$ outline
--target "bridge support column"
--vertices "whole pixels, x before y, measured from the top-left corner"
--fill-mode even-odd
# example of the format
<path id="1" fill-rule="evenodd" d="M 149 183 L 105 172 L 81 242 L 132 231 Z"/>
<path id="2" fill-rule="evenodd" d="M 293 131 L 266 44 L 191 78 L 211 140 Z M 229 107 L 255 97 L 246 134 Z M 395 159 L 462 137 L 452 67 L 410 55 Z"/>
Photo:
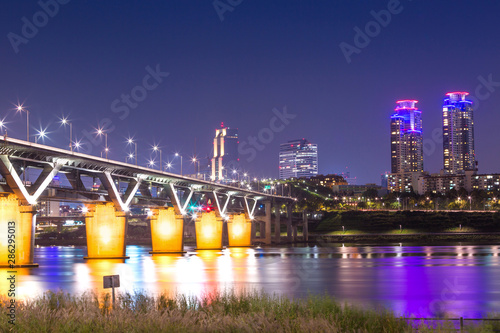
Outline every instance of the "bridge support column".
<path id="1" fill-rule="evenodd" d="M 239 214 L 231 216 L 227 223 L 228 231 L 228 238 L 230 247 L 250 247 L 252 244 L 251 238 L 252 236 L 252 224 L 251 220 L 247 218 L 245 214 Z"/>
<path id="2" fill-rule="evenodd" d="M 0 197 L 0 267 L 32 267 L 39 265 L 34 263 L 34 242 L 36 211 L 34 207 L 30 205 L 20 205 L 19 201 L 15 195 L 9 195 L 4 197 Z"/>
<path id="3" fill-rule="evenodd" d="M 201 213 L 199 217 L 195 220 L 196 236 L 196 242 L 197 250 L 218 250 L 222 249 L 222 235 L 223 223 L 222 218 L 216 216 L 214 211 L 206 213 Z"/>
<path id="4" fill-rule="evenodd" d="M 124 212 L 117 211 L 112 203 L 100 204 L 91 205 L 88 209 L 85 220 L 87 240 L 87 249 L 88 255 L 83 259 L 128 259 L 125 252 L 126 221 L 126 217 Z"/>
<path id="5" fill-rule="evenodd" d="M 279 203 L 275 203 L 274 207 L 275 211 L 275 217 L 274 226 L 275 230 L 274 235 L 274 240 L 276 244 L 279 244 L 281 239 L 281 229 L 280 214 L 280 210 L 281 206 Z"/>
<path id="6" fill-rule="evenodd" d="M 170 207 L 168 208 L 152 209 L 153 214 L 150 219 L 152 242 L 152 249 L 151 254 L 172 253 L 183 253 L 183 243 L 184 223 L 183 216 L 175 214 L 174 208 Z"/>
<path id="7" fill-rule="evenodd" d="M 291 243 L 293 240 L 292 220 L 292 212 L 293 212 L 291 204 L 287 204 L 287 223 L 286 221 L 287 229 L 287 241 Z"/>
<path id="8" fill-rule="evenodd" d="M 303 213 L 303 241 L 306 242 L 308 241 L 308 222 L 307 213 L 305 210 Z"/>
<path id="9" fill-rule="evenodd" d="M 271 201 L 266 201 L 264 202 L 265 208 L 265 236 L 264 243 L 270 246 L 271 242 Z"/>

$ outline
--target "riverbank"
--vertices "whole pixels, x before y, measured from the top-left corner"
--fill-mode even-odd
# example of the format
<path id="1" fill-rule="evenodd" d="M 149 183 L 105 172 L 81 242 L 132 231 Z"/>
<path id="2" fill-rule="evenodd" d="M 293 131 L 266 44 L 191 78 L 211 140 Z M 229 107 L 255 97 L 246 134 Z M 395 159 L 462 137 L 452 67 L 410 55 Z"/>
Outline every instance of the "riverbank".
<path id="1" fill-rule="evenodd" d="M 431 328 L 431 324 L 409 321 L 395 316 L 392 312 L 382 309 L 375 310 L 363 309 L 338 302 L 331 296 L 310 296 L 306 299 L 297 299 L 291 300 L 285 297 L 260 293 L 247 293 L 239 296 L 231 292 L 206 295 L 200 299 L 183 295 L 163 295 L 155 297 L 139 293 L 131 294 L 119 292 L 114 307 L 109 293 L 102 295 L 87 293 L 79 296 L 49 291 L 41 297 L 25 301 L 16 301 L 15 318 L 15 326 L 9 323 L 6 316 L 0 323 L 0 331 L 33 332 L 199 332 L 391 332 L 412 332 L 418 328 L 418 332 L 444 332 L 454 328 L 453 322 L 442 321 Z M 500 322 L 490 322 L 489 326 L 483 325 L 465 327 L 470 332 L 481 332 L 485 329 L 500 329 Z M 9 300 L 5 297 L 0 300 L 4 312 L 8 311 Z"/>
<path id="2" fill-rule="evenodd" d="M 500 243 L 500 233 L 428 233 L 423 232 L 419 233 L 404 234 L 406 233 L 397 234 L 393 233 L 381 234 L 371 234 L 367 233 L 347 234 L 336 233 L 330 234 L 309 234 L 309 241 L 316 244 L 333 243 L 372 243 L 376 244 L 399 243 L 428 244 L 433 244 L 445 242 L 463 242 L 486 243 L 491 242 L 496 243 Z"/>

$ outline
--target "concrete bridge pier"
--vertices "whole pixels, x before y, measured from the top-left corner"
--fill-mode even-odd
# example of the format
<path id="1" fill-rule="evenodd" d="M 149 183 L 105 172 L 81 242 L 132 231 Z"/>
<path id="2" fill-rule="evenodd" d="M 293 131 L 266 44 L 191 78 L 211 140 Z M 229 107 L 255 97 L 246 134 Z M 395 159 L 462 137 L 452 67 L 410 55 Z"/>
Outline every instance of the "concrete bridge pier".
<path id="1" fill-rule="evenodd" d="M 306 242 L 308 241 L 308 224 L 307 211 L 303 211 L 303 241 Z"/>
<path id="2" fill-rule="evenodd" d="M 290 244 L 293 240 L 293 234 L 292 215 L 293 209 L 292 204 L 287 204 L 287 219 L 286 223 L 287 227 L 287 240 Z"/>
<path id="3" fill-rule="evenodd" d="M 222 238 L 223 222 L 221 217 L 217 216 L 215 211 L 201 213 L 195 220 L 196 244 L 196 250 L 222 250 Z"/>
<path id="4" fill-rule="evenodd" d="M 88 210 L 85 217 L 87 241 L 87 256 L 83 259 L 127 259 L 125 247 L 126 246 L 125 239 L 127 226 L 125 213 L 116 209 L 112 203 L 103 203 L 105 204 L 96 203 L 87 207 Z"/>
<path id="5" fill-rule="evenodd" d="M 264 242 L 267 246 L 271 244 L 271 218 L 272 218 L 271 214 L 271 210 L 272 204 L 270 200 L 266 200 L 268 201 L 264 201 L 265 211 L 265 235 Z M 261 237 L 262 239 L 262 235 L 261 233 Z"/>
<path id="6" fill-rule="evenodd" d="M 186 252 L 183 249 L 184 220 L 182 215 L 176 213 L 174 208 L 170 207 L 168 208 L 164 208 L 152 209 L 152 214 L 150 218 L 152 245 L 152 249 L 151 254 L 180 253 Z"/>
<path id="7" fill-rule="evenodd" d="M 248 247 L 252 246 L 252 223 L 250 219 L 244 214 L 239 214 L 235 215 L 232 215 L 227 222 L 229 247 Z"/>
<path id="8" fill-rule="evenodd" d="M 0 267 L 35 267 L 39 265 L 34 263 L 34 248 L 36 213 L 35 207 L 31 205 L 20 205 L 20 201 L 13 193 L 11 195 L 0 197 Z"/>
<path id="9" fill-rule="evenodd" d="M 281 229 L 280 212 L 281 204 L 276 202 L 275 201 L 274 208 L 275 212 L 274 229 L 274 242 L 277 244 L 279 244 L 281 239 Z"/>

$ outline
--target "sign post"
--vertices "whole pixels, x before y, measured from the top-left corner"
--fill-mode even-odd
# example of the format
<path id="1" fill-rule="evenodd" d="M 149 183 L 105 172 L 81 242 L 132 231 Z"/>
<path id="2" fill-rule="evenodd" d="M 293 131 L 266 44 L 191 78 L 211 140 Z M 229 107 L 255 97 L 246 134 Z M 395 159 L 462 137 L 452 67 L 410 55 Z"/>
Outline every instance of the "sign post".
<path id="1" fill-rule="evenodd" d="M 105 289 L 112 288 L 112 297 L 113 307 L 114 309 L 115 301 L 115 288 L 121 287 L 120 286 L 120 280 L 119 275 L 111 275 L 107 276 L 103 276 L 103 288 Z"/>

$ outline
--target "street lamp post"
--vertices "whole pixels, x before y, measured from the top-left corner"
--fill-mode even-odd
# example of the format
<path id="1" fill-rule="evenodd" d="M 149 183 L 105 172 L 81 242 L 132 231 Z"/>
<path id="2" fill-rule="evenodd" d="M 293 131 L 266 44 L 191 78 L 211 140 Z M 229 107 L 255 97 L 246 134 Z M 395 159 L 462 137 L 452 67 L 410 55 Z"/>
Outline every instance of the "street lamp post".
<path id="1" fill-rule="evenodd" d="M 73 152 L 72 134 L 72 122 L 70 122 L 67 120 L 68 119 L 63 117 L 61 120 L 61 122 L 63 125 L 67 125 L 68 124 L 70 128 L 70 136 L 69 143 L 70 151 Z"/>
<path id="2" fill-rule="evenodd" d="M 127 141 L 128 144 L 134 144 L 135 146 L 135 163 L 136 167 L 138 165 L 137 150 L 137 142 L 135 142 L 132 138 L 128 138 Z M 129 156 L 130 157 L 131 153 Z"/>
<path id="3" fill-rule="evenodd" d="M 27 139 L 28 143 L 30 141 L 29 138 L 29 113 L 30 113 L 28 109 L 24 109 L 22 105 L 18 105 L 17 107 L 17 111 L 22 112 L 26 112 L 27 116 Z"/>
<path id="4" fill-rule="evenodd" d="M 159 147 L 155 145 L 154 147 L 153 145 L 153 151 L 159 151 L 160 155 L 160 171 L 163 171 L 162 156 L 162 151 Z"/>
<path id="5" fill-rule="evenodd" d="M 192 160 L 193 164 L 194 162 L 196 176 L 197 178 L 199 173 L 200 167 L 200 161 L 195 157 L 193 157 Z M 196 167 L 197 165 L 197 169 Z"/>
<path id="6" fill-rule="evenodd" d="M 107 133 L 100 128 L 98 128 L 97 133 L 99 136 L 104 135 L 105 137 L 105 158 L 108 159 L 108 152 L 109 150 L 107 142 L 108 142 L 108 137 Z"/>
<path id="7" fill-rule="evenodd" d="M 470 196 L 468 196 L 469 202 L 470 203 L 469 210 L 471 211 L 472 210 L 471 207 L 471 203 L 472 197 Z"/>
<path id="8" fill-rule="evenodd" d="M 183 156 L 178 153 L 175 153 L 176 158 L 177 157 L 180 157 L 181 162 L 180 166 L 182 167 L 180 169 L 181 173 L 180 173 L 182 177 L 183 173 Z"/>

